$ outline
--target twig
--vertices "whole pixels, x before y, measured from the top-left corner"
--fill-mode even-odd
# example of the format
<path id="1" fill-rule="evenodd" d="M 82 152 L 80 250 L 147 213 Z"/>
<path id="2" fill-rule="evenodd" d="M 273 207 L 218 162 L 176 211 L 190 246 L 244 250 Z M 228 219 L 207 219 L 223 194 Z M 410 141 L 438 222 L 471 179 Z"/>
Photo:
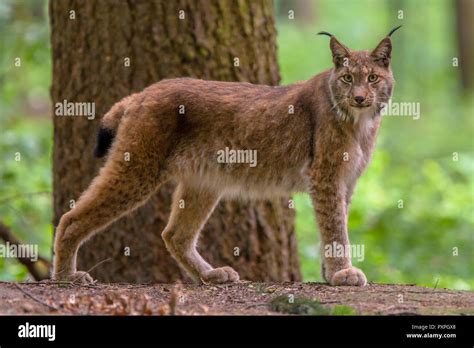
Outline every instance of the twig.
<path id="1" fill-rule="evenodd" d="M 79 277 L 72 282 L 74 284 L 84 277 L 85 276 L 94 269 L 100 265 L 111 260 L 111 258 L 107 258 L 99 262 L 93 266 L 88 270 L 80 277 Z"/>
<path id="2" fill-rule="evenodd" d="M 244 309 L 248 309 L 253 307 L 264 306 L 268 306 L 268 303 L 259 303 L 255 304 L 251 304 L 245 307 L 244 308 Z"/>
<path id="3" fill-rule="evenodd" d="M 412 312 L 406 311 L 408 312 L 395 312 L 387 315 L 398 316 L 420 316 L 421 314 L 416 312 Z M 383 314 L 386 315 L 388 314 Z"/>
<path id="4" fill-rule="evenodd" d="M 25 290 L 21 288 L 19 284 L 17 283 L 13 283 L 16 288 L 17 288 L 24 294 L 28 297 L 37 302 L 47 307 L 52 310 L 59 311 L 57 310 L 59 309 L 54 306 L 50 305 L 39 299 Z"/>
<path id="5" fill-rule="evenodd" d="M 111 260 L 111 258 L 107 258 L 99 262 L 92 267 L 83 274 L 83 275 L 72 281 L 65 281 L 49 282 L 52 284 L 63 284 L 75 285 L 81 279 L 94 269 L 102 264 Z M 59 274 L 65 271 L 63 270 L 59 272 Z"/>
<path id="6" fill-rule="evenodd" d="M 75 283 L 72 281 L 55 281 L 47 279 L 47 282 L 35 283 L 23 283 L 21 284 L 36 285 L 61 285 L 65 286 L 66 285 L 80 287 L 97 289 L 99 287 L 95 284 L 87 284 Z"/>
<path id="7" fill-rule="evenodd" d="M 86 272 L 88 273 L 92 271 L 92 270 L 96 268 L 100 265 L 111 260 L 111 258 L 106 258 L 108 259 L 105 259 L 99 262 L 92 267 Z"/>
<path id="8" fill-rule="evenodd" d="M 0 205 L 4 203 L 2 202 L 10 201 L 20 197 L 27 196 L 37 195 L 44 194 L 50 194 L 53 192 L 49 191 L 37 191 L 39 192 L 34 192 L 18 193 L 13 195 L 2 197 L 0 200 Z"/>
<path id="9" fill-rule="evenodd" d="M 320 304 L 328 304 L 341 303 L 341 301 L 339 300 L 330 300 L 328 301 L 319 301 Z"/>
<path id="10" fill-rule="evenodd" d="M 51 265 L 49 261 L 42 257 L 38 255 L 37 261 L 32 261 L 31 259 L 24 257 L 17 257 L 17 260 L 27 268 L 29 273 L 33 276 L 34 280 L 39 281 L 48 278 L 48 271 Z M 9 227 L 5 225 L 1 220 L 0 222 L 0 238 L 9 243 L 18 246 L 22 244 L 19 239 L 14 236 Z M 39 267 L 39 261 L 45 264 L 46 272 Z"/>
<path id="11" fill-rule="evenodd" d="M 32 229 L 32 227 L 30 223 L 26 220 L 20 211 L 9 204 L 5 204 L 4 206 L 12 211 L 19 220 L 19 223 L 26 229 Z"/>

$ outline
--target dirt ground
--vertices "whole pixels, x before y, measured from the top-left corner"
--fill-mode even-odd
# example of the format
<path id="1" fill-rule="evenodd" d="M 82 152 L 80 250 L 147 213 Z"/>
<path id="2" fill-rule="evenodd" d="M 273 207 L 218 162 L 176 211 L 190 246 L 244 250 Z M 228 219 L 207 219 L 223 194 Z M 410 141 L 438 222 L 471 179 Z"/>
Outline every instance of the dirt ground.
<path id="1" fill-rule="evenodd" d="M 245 282 L 229 285 L 153 284 L 155 285 L 108 284 L 99 284 L 84 286 L 43 281 L 36 283 L 18 283 L 0 282 L 0 314 L 7 315 L 29 314 L 72 315 L 78 314 L 85 315 L 268 315 L 295 314 L 334 315 L 352 314 L 381 315 L 474 314 L 474 292 L 441 289 L 433 289 L 411 285 L 370 284 L 364 288 L 352 287 L 332 287 L 319 283 L 259 283 Z"/>

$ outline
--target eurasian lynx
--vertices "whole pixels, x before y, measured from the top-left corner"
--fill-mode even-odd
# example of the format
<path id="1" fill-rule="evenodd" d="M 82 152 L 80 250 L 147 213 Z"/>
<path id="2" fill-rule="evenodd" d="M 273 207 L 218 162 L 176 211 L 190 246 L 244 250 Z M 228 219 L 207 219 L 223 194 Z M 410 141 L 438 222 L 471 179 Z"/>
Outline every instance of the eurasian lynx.
<path id="1" fill-rule="evenodd" d="M 253 199 L 290 194 L 296 191 L 308 191 L 312 197 L 321 235 L 321 246 L 336 244 L 349 247 L 347 228 L 348 209 L 356 181 L 370 160 L 380 122 L 380 111 L 391 96 L 394 81 L 390 65 L 392 44 L 390 37 L 395 28 L 371 51 L 352 51 L 326 32 L 319 33 L 329 35 L 334 67 L 302 83 L 278 87 L 240 83 L 206 81 L 188 78 L 164 80 L 118 102 L 103 118 L 96 151 L 98 157 L 108 154 L 105 165 L 78 201 L 76 207 L 63 215 L 56 230 L 53 278 L 61 280 L 93 281 L 87 273 L 76 270 L 76 253 L 85 240 L 114 221 L 142 204 L 166 181 L 175 180 L 177 185 L 169 221 L 162 235 L 169 252 L 194 280 L 209 283 L 235 282 L 239 280 L 238 272 L 229 267 L 214 268 L 197 253 L 196 245 L 200 231 L 220 199 L 225 196 L 243 195 Z M 328 257 L 321 253 L 323 277 L 332 285 L 366 285 L 364 272 L 352 266 L 350 256 Z M 253 163 L 236 163 L 236 153 L 242 162 L 253 156 Z M 221 159 L 222 150 L 235 157 Z M 180 210 L 179 203 L 183 199 L 186 207 Z M 124 153 L 129 153 L 129 161 L 124 160 Z"/>

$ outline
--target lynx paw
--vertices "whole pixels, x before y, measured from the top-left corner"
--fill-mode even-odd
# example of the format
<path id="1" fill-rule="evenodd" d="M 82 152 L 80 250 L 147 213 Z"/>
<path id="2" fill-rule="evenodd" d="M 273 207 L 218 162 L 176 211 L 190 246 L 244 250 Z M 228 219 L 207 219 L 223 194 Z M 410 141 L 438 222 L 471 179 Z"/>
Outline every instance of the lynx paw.
<path id="1" fill-rule="evenodd" d="M 331 278 L 330 284 L 334 286 L 364 286 L 367 284 L 367 280 L 365 274 L 359 269 L 355 267 L 352 267 L 340 270 L 334 274 Z"/>
<path id="2" fill-rule="evenodd" d="M 73 273 L 72 274 L 63 276 L 64 275 L 57 275 L 53 276 L 53 279 L 61 281 L 69 281 L 73 283 L 78 284 L 86 285 L 93 284 L 96 282 L 87 272 L 81 271 L 77 271 Z"/>
<path id="3" fill-rule="evenodd" d="M 226 266 L 219 268 L 213 269 L 205 273 L 200 277 L 205 284 L 212 283 L 216 284 L 225 283 L 239 282 L 239 275 L 233 268 Z"/>

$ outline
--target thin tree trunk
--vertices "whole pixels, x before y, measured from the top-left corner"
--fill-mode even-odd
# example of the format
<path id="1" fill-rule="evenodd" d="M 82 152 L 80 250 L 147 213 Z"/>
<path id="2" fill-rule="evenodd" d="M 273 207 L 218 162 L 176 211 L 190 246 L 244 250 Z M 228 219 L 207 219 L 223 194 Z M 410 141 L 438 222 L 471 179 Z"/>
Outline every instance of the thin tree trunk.
<path id="1" fill-rule="evenodd" d="M 459 54 L 459 61 L 461 72 L 461 76 L 462 86 L 464 90 L 473 90 L 474 88 L 474 31 L 474 23 L 472 17 L 474 13 L 474 1 L 470 0 L 456 0 L 456 13 L 457 35 Z"/>
<path id="2" fill-rule="evenodd" d="M 77 200 L 104 162 L 93 158 L 92 153 L 100 117 L 118 100 L 164 78 L 187 76 L 216 80 L 239 81 L 276 85 L 279 81 L 272 2 L 268 1 L 198 1 L 188 0 L 174 1 L 52 0 L 49 5 L 52 31 L 53 75 L 52 95 L 53 105 L 58 102 L 95 102 L 96 118 L 53 116 L 54 130 L 53 164 L 54 220 L 55 227 L 62 214 L 70 209 L 70 200 Z M 203 255 L 214 266 L 230 265 L 239 271 L 242 279 L 268 281 L 300 280 L 300 275 L 293 221 L 294 214 L 287 200 L 255 203 L 221 202 L 204 229 L 199 245 Z M 112 258 L 92 271 L 93 276 L 104 282 L 168 282 L 183 278 L 184 274 L 165 249 L 161 237 L 169 212 L 172 185 L 168 185 L 159 192 L 144 206 L 127 217 L 123 218 L 82 246 L 78 256 L 78 267 L 86 271 L 104 259 Z"/>
<path id="3" fill-rule="evenodd" d="M 298 26 L 304 26 L 315 25 L 317 20 L 315 8 L 317 8 L 317 0 L 280 0 L 279 5 L 278 13 L 280 17 L 285 19 L 294 20 L 294 23 Z"/>

